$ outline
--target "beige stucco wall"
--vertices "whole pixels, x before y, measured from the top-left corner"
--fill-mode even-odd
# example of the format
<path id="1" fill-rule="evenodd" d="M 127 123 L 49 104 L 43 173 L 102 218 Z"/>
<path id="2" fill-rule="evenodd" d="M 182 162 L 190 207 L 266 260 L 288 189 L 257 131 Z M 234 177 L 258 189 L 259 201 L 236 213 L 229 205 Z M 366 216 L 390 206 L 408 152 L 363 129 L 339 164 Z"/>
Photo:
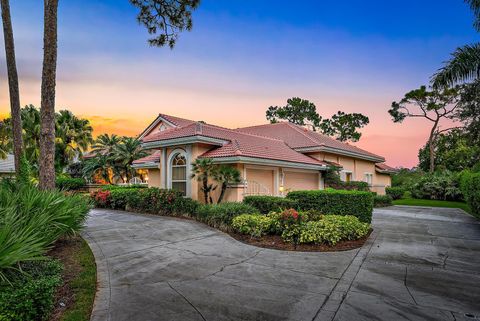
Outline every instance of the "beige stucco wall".
<path id="1" fill-rule="evenodd" d="M 161 187 L 160 176 L 160 169 L 148 169 L 148 186 L 151 187 Z"/>
<path id="2" fill-rule="evenodd" d="M 391 186 L 391 179 L 390 175 L 383 174 L 375 172 L 375 162 L 360 159 L 344 156 L 327 153 L 319 152 L 321 153 L 312 153 L 308 155 L 317 159 L 336 162 L 343 166 L 343 170 L 352 172 L 352 180 L 359 181 L 366 181 L 365 174 L 368 173 L 373 174 L 371 190 L 381 195 L 385 195 L 385 186 Z"/>
<path id="3" fill-rule="evenodd" d="M 301 190 L 314 190 L 319 189 L 319 176 L 318 172 L 304 172 L 284 170 L 284 180 L 283 184 L 286 192 L 290 191 Z"/>

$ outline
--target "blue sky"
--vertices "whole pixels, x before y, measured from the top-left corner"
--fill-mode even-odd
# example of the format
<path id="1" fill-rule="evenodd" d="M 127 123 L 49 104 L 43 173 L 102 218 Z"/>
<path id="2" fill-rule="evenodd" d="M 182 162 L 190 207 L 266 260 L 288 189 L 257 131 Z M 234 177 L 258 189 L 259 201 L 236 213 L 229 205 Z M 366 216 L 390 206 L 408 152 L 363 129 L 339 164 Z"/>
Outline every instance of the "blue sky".
<path id="1" fill-rule="evenodd" d="M 204 0 L 193 16 L 194 26 L 191 32 L 181 34 L 175 49 L 149 47 L 146 42 L 148 36 L 143 26 L 138 25 L 135 19 L 137 10 L 126 0 L 95 1 L 91 0 L 61 0 L 59 10 L 59 34 L 57 108 L 68 108 L 93 120 L 97 134 L 105 131 L 135 134 L 159 112 L 163 112 L 231 127 L 265 123 L 264 113 L 267 106 L 283 104 L 288 97 L 297 96 L 314 101 L 320 114 L 327 117 L 339 110 L 365 113 L 371 121 L 358 145 L 386 156 L 392 165 L 415 166 L 418 148 L 424 143 L 428 127 L 421 121 L 408 121 L 401 125 L 391 123 L 386 112 L 392 101 L 400 99 L 405 92 L 427 83 L 432 74 L 456 47 L 479 40 L 472 26 L 472 16 L 466 4 L 459 0 L 429 1 L 330 1 Z M 21 78 L 21 104 L 32 103 L 38 105 L 41 73 L 43 13 L 42 0 L 11 0 L 11 6 L 17 50 L 18 67 Z M 8 101 L 5 77 L 0 82 L 0 113 L 8 113 Z M 0 73 L 5 76 L 4 55 L 1 51 Z"/>

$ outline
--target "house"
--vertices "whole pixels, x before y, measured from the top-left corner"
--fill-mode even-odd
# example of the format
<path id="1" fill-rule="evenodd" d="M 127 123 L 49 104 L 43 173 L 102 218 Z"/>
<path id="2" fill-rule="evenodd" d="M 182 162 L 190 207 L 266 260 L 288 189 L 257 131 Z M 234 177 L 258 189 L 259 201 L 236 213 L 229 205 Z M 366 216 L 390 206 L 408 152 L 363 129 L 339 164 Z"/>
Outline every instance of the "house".
<path id="1" fill-rule="evenodd" d="M 198 158 L 212 158 L 216 164 L 227 164 L 235 167 L 242 173 L 243 183 L 229 188 L 224 198 L 229 201 L 241 201 L 245 195 L 272 195 L 281 196 L 293 190 L 324 189 L 324 172 L 333 166 L 340 169 L 341 179 L 345 181 L 359 180 L 368 182 L 371 190 L 384 195 L 386 186 L 390 186 L 393 168 L 386 165 L 383 157 L 293 124 L 286 122 L 234 129 L 230 129 L 201 122 L 161 114 L 139 135 L 143 148 L 150 151 L 149 156 L 134 161 L 133 167 L 139 170 L 148 170 L 148 175 L 144 175 L 148 181 L 149 186 L 177 189 L 193 199 L 202 200 L 202 195 L 200 183 L 191 178 L 191 163 Z"/>
<path id="2" fill-rule="evenodd" d="M 0 159 L 0 178 L 13 176 L 15 174 L 15 170 L 14 155 L 12 154 L 7 154 L 6 158 L 4 159 Z"/>

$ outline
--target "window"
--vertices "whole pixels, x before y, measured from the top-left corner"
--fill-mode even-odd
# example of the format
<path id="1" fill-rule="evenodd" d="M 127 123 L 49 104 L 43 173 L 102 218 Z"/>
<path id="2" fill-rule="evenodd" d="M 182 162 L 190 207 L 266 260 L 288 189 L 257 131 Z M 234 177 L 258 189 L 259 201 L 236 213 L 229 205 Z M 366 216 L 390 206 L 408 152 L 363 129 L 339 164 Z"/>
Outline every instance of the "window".
<path id="1" fill-rule="evenodd" d="M 187 177 L 187 164 L 185 156 L 178 152 L 172 159 L 171 164 L 171 188 L 179 191 L 186 195 Z"/>
<path id="2" fill-rule="evenodd" d="M 348 172 L 346 174 L 346 182 L 351 182 L 352 180 L 352 173 Z"/>
<path id="3" fill-rule="evenodd" d="M 161 124 L 158 128 L 159 131 L 163 131 L 167 129 L 167 127 L 163 124 Z"/>
<path id="4" fill-rule="evenodd" d="M 365 182 L 366 182 L 370 185 L 372 185 L 373 178 L 373 174 L 371 173 L 365 173 Z"/>

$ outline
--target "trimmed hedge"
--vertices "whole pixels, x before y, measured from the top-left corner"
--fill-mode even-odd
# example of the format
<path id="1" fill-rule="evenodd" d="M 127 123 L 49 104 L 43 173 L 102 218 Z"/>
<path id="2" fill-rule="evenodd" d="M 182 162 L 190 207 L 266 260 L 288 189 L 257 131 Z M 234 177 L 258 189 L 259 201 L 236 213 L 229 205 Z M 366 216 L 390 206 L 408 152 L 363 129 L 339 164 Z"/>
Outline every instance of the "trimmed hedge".
<path id="1" fill-rule="evenodd" d="M 381 207 L 392 206 L 393 204 L 393 200 L 391 196 L 387 195 L 375 195 L 374 198 L 374 207 Z"/>
<path id="2" fill-rule="evenodd" d="M 476 217 L 480 217 L 480 173 L 471 173 L 467 172 L 462 174 L 461 179 L 461 188 L 465 199 L 472 212 Z"/>
<path id="3" fill-rule="evenodd" d="M 386 187 L 385 192 L 386 190 L 386 194 L 392 198 L 393 200 L 397 200 L 402 198 L 406 191 L 406 189 L 402 187 Z"/>
<path id="4" fill-rule="evenodd" d="M 350 215 L 355 216 L 362 222 L 370 223 L 372 218 L 373 206 L 373 194 L 370 192 L 326 189 L 326 190 L 295 191 L 288 193 L 287 198 L 297 201 L 298 207 L 301 210 L 316 210 L 325 214 L 336 215 Z"/>
<path id="5" fill-rule="evenodd" d="M 86 183 L 86 181 L 82 178 L 78 178 L 58 177 L 60 178 L 56 178 L 56 188 L 60 190 L 71 191 L 78 190 L 84 187 Z"/>
<path id="6" fill-rule="evenodd" d="M 10 277 L 10 283 L 0 283 L 0 320 L 5 321 L 27 321 L 48 320 L 48 317 L 53 307 L 56 288 L 62 283 L 61 275 L 62 267 L 61 263 L 55 260 L 48 259 L 44 261 L 34 261 L 22 264 L 21 266 L 23 273 L 12 271 Z"/>
<path id="7" fill-rule="evenodd" d="M 197 210 L 200 204 L 189 198 L 184 198 L 180 192 L 168 189 L 152 188 L 126 187 L 118 187 L 114 188 L 103 189 L 90 193 L 97 207 L 104 207 L 121 210 L 130 210 L 162 215 L 193 215 Z"/>
<path id="8" fill-rule="evenodd" d="M 284 209 L 295 208 L 297 207 L 297 201 L 290 199 L 281 197 L 269 196 L 246 196 L 243 201 L 243 203 L 250 205 L 254 207 L 262 214 L 267 214 L 273 211 L 280 211 Z"/>
<path id="9" fill-rule="evenodd" d="M 233 218 L 239 215 L 244 214 L 253 214 L 258 212 L 257 209 L 247 204 L 235 202 L 224 202 L 226 203 L 215 204 L 211 204 L 201 205 L 196 212 L 197 219 L 205 223 L 214 227 L 226 228 L 228 229 L 232 222 Z"/>

